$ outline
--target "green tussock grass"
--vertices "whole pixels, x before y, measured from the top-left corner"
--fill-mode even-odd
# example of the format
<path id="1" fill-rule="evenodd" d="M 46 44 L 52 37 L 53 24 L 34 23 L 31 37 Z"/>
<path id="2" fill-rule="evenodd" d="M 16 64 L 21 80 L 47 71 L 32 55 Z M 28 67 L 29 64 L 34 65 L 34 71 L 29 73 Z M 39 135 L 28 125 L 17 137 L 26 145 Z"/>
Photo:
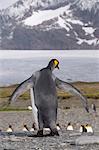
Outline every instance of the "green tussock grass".
<path id="1" fill-rule="evenodd" d="M 18 85 L 11 85 L 13 86 L 4 87 L 0 87 L 0 99 L 4 99 L 5 98 L 9 99 L 12 94 L 13 93 L 15 89 Z M 20 100 L 24 100 L 22 99 L 26 100 L 30 98 L 29 93 L 29 91 L 26 92 L 19 97 Z"/>
<path id="2" fill-rule="evenodd" d="M 77 82 L 73 83 L 74 86 L 81 91 L 83 95 L 90 99 L 90 98 L 93 99 L 99 99 L 99 83 L 97 82 L 91 82 L 93 83 L 85 82 Z M 66 93 L 65 91 L 65 93 L 62 91 L 58 90 L 58 96 L 63 99 L 72 98 L 70 97 L 74 96 L 69 93 Z"/>
<path id="3" fill-rule="evenodd" d="M 99 98 L 99 83 L 95 82 L 91 83 L 77 82 L 72 84 L 79 89 L 83 94 L 84 95 L 88 98 L 92 98 L 97 99 Z M 4 87 L 0 87 L 0 100 L 3 99 L 9 99 L 15 89 L 18 85 L 11 85 L 13 86 Z M 65 99 L 70 98 L 73 96 L 69 93 L 58 90 L 57 94 L 58 96 L 58 98 L 62 98 Z M 19 97 L 20 100 L 26 100 L 30 99 L 29 91 L 27 92 L 26 92 Z"/>
<path id="4" fill-rule="evenodd" d="M 58 89 L 57 96 L 58 94 L 58 98 L 65 99 L 71 98 L 73 96 L 71 94 L 66 92 L 60 91 Z"/>
<path id="5" fill-rule="evenodd" d="M 6 107 L 3 106 L 7 106 L 7 102 L 10 97 L 15 89 L 18 85 L 11 85 L 13 86 L 4 87 L 0 87 L 0 111 L 12 111 L 10 110 L 15 111 L 29 111 L 25 108 L 26 109 L 22 108 L 14 107 L 14 108 L 10 106 Z M 91 83 L 77 82 L 72 84 L 74 85 L 74 86 L 80 90 L 83 94 L 84 95 L 89 99 L 97 99 L 98 101 L 99 97 L 99 83 L 97 82 Z M 57 94 L 58 98 L 59 98 L 63 100 L 71 98 L 74 95 L 69 94 L 71 93 L 60 91 L 58 88 L 57 90 Z M 30 99 L 29 91 L 26 92 L 19 97 L 18 99 L 24 101 L 26 101 Z M 20 102 L 21 105 L 21 101 Z"/>
<path id="6" fill-rule="evenodd" d="M 27 109 L 21 108 L 17 108 L 7 107 L 5 108 L 0 108 L 1 113 L 3 111 L 30 111 Z"/>
<path id="7" fill-rule="evenodd" d="M 99 99 L 99 82 L 93 82 L 91 83 L 87 82 L 89 83 L 80 82 L 76 82 L 75 84 L 74 82 L 75 88 L 76 86 L 79 90 L 80 88 L 80 90 L 83 94 L 84 95 L 88 98 L 91 99 L 89 98 L 95 99 Z"/>

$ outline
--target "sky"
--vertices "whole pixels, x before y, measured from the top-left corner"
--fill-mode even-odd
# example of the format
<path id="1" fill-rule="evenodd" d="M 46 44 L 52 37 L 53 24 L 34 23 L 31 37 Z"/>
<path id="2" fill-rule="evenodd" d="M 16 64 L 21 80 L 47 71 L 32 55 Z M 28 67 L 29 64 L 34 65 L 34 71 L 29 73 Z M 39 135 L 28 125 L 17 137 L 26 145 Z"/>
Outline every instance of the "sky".
<path id="1" fill-rule="evenodd" d="M 0 9 L 2 9 L 6 8 L 17 1 L 19 0 L 0 0 Z"/>

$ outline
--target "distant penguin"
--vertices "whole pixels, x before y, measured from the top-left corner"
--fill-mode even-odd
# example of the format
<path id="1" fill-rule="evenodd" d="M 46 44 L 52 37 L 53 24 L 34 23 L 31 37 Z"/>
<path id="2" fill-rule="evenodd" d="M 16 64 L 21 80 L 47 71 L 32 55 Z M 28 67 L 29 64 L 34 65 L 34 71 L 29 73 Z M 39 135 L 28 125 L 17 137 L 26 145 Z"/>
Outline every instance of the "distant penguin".
<path id="1" fill-rule="evenodd" d="M 59 124 L 56 124 L 58 132 L 60 129 L 61 129 Z M 45 128 L 42 130 L 46 131 L 50 131 L 50 128 Z"/>
<path id="2" fill-rule="evenodd" d="M 73 126 L 70 121 L 67 126 L 67 130 L 69 131 L 73 131 Z"/>
<path id="3" fill-rule="evenodd" d="M 85 125 L 81 125 L 80 128 L 80 130 L 78 131 L 82 132 L 80 133 L 87 132 L 86 126 Z"/>
<path id="4" fill-rule="evenodd" d="M 12 125 L 9 125 L 8 130 L 7 128 L 6 132 L 13 132 L 13 130 Z"/>
<path id="5" fill-rule="evenodd" d="M 56 87 L 65 91 L 73 93 L 80 97 L 81 100 L 87 112 L 89 112 L 89 110 L 87 100 L 78 89 L 71 84 L 63 81 L 56 77 L 53 73 L 53 72 L 57 67 L 59 70 L 59 62 L 57 59 L 53 59 L 48 63 L 47 67 L 44 68 L 36 72 L 29 78 L 23 82 L 16 88 L 11 97 L 9 100 L 9 104 L 12 100 L 14 102 L 18 97 L 26 91 L 30 89 L 31 92 L 32 110 L 35 122 L 38 128 L 37 136 L 43 136 L 43 128 L 50 128 L 51 132 L 50 131 L 50 135 L 54 136 L 55 135 L 59 135 L 56 124 L 57 118 L 57 110 L 58 106 L 57 95 L 57 91 Z"/>
<path id="6" fill-rule="evenodd" d="M 55 124 L 57 125 L 57 130 L 59 131 L 61 128 L 59 124 L 60 123 Z"/>
<path id="7" fill-rule="evenodd" d="M 85 126 L 87 130 L 87 133 L 93 133 L 93 130 L 91 125 L 88 124 Z"/>
<path id="8" fill-rule="evenodd" d="M 30 129 L 30 133 L 31 132 L 35 131 L 33 127 Z"/>
<path id="9" fill-rule="evenodd" d="M 26 124 L 24 124 L 22 131 L 26 132 L 30 131 L 29 130 Z"/>
<path id="10" fill-rule="evenodd" d="M 34 122 L 32 125 L 32 128 L 29 130 L 32 132 L 38 129 L 36 127 Z"/>
<path id="11" fill-rule="evenodd" d="M 32 110 L 32 106 L 28 106 L 28 110 Z"/>
<path id="12" fill-rule="evenodd" d="M 95 114 L 96 112 L 96 106 L 93 102 L 92 107 L 92 109 Z"/>

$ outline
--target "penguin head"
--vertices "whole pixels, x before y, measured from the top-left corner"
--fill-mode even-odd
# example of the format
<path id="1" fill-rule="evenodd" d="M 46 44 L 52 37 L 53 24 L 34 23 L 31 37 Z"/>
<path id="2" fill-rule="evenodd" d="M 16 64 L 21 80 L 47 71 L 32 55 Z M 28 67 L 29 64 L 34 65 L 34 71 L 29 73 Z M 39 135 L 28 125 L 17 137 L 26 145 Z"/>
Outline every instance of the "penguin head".
<path id="1" fill-rule="evenodd" d="M 71 122 L 69 122 L 68 125 L 69 127 L 71 124 Z"/>
<path id="2" fill-rule="evenodd" d="M 35 121 L 32 125 L 32 129 L 33 127 L 35 131 L 36 129 L 36 124 Z"/>
<path id="3" fill-rule="evenodd" d="M 86 123 L 86 127 L 91 127 L 91 125 L 87 124 Z"/>
<path id="4" fill-rule="evenodd" d="M 56 59 L 52 59 L 49 63 L 47 67 L 48 68 L 51 70 L 55 70 L 53 69 L 57 68 L 59 69 L 59 61 Z"/>
<path id="5" fill-rule="evenodd" d="M 12 128 L 12 125 L 9 124 L 9 128 Z"/>
<path id="6" fill-rule="evenodd" d="M 22 125 L 26 128 L 27 128 L 27 125 L 26 124 Z"/>

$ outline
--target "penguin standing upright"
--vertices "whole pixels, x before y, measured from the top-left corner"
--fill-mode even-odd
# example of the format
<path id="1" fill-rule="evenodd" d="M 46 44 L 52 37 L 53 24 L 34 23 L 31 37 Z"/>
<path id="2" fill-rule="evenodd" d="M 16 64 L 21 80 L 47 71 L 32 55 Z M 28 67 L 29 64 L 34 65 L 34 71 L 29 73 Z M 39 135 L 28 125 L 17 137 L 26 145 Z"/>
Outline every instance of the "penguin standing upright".
<path id="1" fill-rule="evenodd" d="M 29 130 L 32 132 L 36 130 L 37 130 L 34 122 L 32 125 L 32 128 Z"/>
<path id="2" fill-rule="evenodd" d="M 80 91 L 72 85 L 68 83 L 61 80 L 54 76 L 54 74 L 52 73 L 55 68 L 58 68 L 59 70 L 59 61 L 56 59 L 52 59 L 46 67 L 36 72 L 28 79 L 23 82 L 16 88 L 11 97 L 9 100 L 9 104 L 11 101 L 15 101 L 17 98 L 18 97 L 26 91 L 30 89 L 31 93 L 32 109 L 32 110 L 34 117 L 35 122 L 38 128 L 37 136 L 43 136 L 43 128 L 50 128 L 51 132 L 50 133 L 51 136 L 55 135 L 59 135 L 56 124 L 57 118 L 57 110 L 58 106 L 57 97 L 56 87 L 57 87 L 64 90 L 65 91 L 73 92 L 75 94 L 80 97 L 87 112 L 88 112 L 88 106 L 86 98 L 82 95 Z"/>
<path id="3" fill-rule="evenodd" d="M 93 102 L 92 104 L 92 109 L 95 114 L 96 112 L 96 106 Z"/>
<path id="4" fill-rule="evenodd" d="M 9 125 L 8 130 L 7 128 L 6 132 L 13 132 L 13 130 L 12 125 Z"/>
<path id="5" fill-rule="evenodd" d="M 26 132 L 29 131 L 29 130 L 26 124 L 24 124 L 22 131 Z"/>
<path id="6" fill-rule="evenodd" d="M 86 125 L 87 133 L 93 133 L 93 130 L 91 125 L 87 124 Z"/>
<path id="7" fill-rule="evenodd" d="M 69 131 L 73 131 L 73 126 L 70 121 L 67 126 L 67 130 Z"/>
<path id="8" fill-rule="evenodd" d="M 88 132 L 87 131 L 86 126 L 85 125 L 81 125 L 80 128 L 79 132 L 80 131 L 82 133 Z"/>

